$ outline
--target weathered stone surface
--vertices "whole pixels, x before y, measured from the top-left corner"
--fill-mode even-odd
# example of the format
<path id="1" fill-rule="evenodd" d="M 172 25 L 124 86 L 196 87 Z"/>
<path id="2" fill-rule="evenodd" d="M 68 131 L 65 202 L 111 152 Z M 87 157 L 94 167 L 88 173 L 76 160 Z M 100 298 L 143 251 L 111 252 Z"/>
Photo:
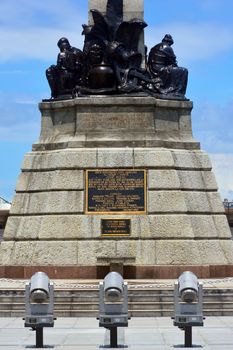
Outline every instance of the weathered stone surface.
<path id="1" fill-rule="evenodd" d="M 43 139 L 45 143 L 58 141 L 61 142 L 66 142 L 68 137 L 75 134 L 76 126 L 76 118 L 75 109 L 71 107 L 64 109 L 60 108 L 50 113 L 46 110 L 42 110 L 41 128 L 43 131 Z"/>
<path id="2" fill-rule="evenodd" d="M 226 258 L 228 264 L 232 264 L 233 258 L 233 241 L 231 240 L 223 240 L 219 241 L 220 246 L 222 249 Z"/>
<path id="3" fill-rule="evenodd" d="M 158 108 L 160 109 L 156 110 L 157 114 L 155 120 L 155 129 L 158 131 L 166 131 L 167 134 L 171 139 L 176 135 L 176 131 L 178 136 L 179 132 L 179 123 L 180 113 L 177 109 L 173 109 L 172 113 L 170 109 L 166 109 Z"/>
<path id="4" fill-rule="evenodd" d="M 68 215 L 62 216 L 64 215 L 55 216 L 51 216 L 42 218 L 40 230 L 38 235 L 40 240 L 53 239 L 59 239 L 63 240 L 72 239 L 93 238 L 98 235 L 98 231 L 94 236 L 91 221 L 89 217 L 81 215 Z"/>
<path id="5" fill-rule="evenodd" d="M 121 257 L 128 257 L 135 258 L 135 263 L 138 264 L 144 264 L 148 265 L 155 264 L 155 260 L 156 260 L 155 256 L 156 252 L 155 247 L 156 244 L 155 241 L 127 241 L 123 240 L 121 241 L 117 241 L 117 256 Z"/>
<path id="6" fill-rule="evenodd" d="M 180 189 L 181 186 L 177 171 L 175 170 L 161 170 L 157 169 L 159 170 L 149 170 L 148 173 L 148 188 L 149 190 L 154 189 L 162 189 L 160 190 L 169 189 Z"/>
<path id="7" fill-rule="evenodd" d="M 116 242 L 116 256 L 119 257 L 125 257 L 136 258 L 137 253 L 137 249 L 138 241 L 118 240 Z"/>
<path id="8" fill-rule="evenodd" d="M 12 263 L 12 255 L 15 243 L 16 242 L 10 241 L 11 242 L 6 242 L 2 241 L 0 247 L 0 265 L 11 265 Z"/>
<path id="9" fill-rule="evenodd" d="M 77 137 L 81 131 L 88 132 L 96 132 L 103 131 L 104 126 L 109 131 L 105 134 L 106 138 L 111 131 L 120 130 L 122 133 L 126 131 L 128 132 L 133 131 L 146 129 L 150 130 L 154 130 L 154 116 L 151 109 L 145 107 L 143 111 L 139 114 L 135 106 L 122 107 L 118 107 L 117 110 L 114 107 L 110 108 L 104 105 L 99 107 L 95 105 L 95 110 L 91 111 L 90 109 L 86 108 L 85 112 L 81 110 L 77 112 Z"/>
<path id="10" fill-rule="evenodd" d="M 157 264 L 169 264 L 173 265 L 180 264 L 190 264 L 194 265 L 203 264 L 226 264 L 230 262 L 232 258 L 232 254 L 230 253 L 230 249 L 233 249 L 233 242 L 229 240 L 229 250 L 227 247 L 227 252 L 222 249 L 222 247 L 226 247 L 226 241 L 214 240 L 196 240 L 194 241 L 190 240 L 186 241 L 180 240 L 175 240 L 171 241 L 167 240 L 168 241 L 157 241 L 156 246 Z M 229 254 L 228 257 L 225 255 Z"/>
<path id="11" fill-rule="evenodd" d="M 22 166 L 22 170 L 26 171 L 39 170 L 79 169 L 91 168 L 95 168 L 98 160 L 98 166 L 108 166 L 108 164 L 104 165 L 107 161 L 113 161 L 113 163 L 119 163 L 119 159 L 123 160 L 121 167 L 134 165 L 136 167 L 150 167 L 158 169 L 169 168 L 174 167 L 184 169 L 190 168 L 190 170 L 200 169 L 203 170 L 211 170 L 211 166 L 208 155 L 204 153 L 195 151 L 174 151 L 151 148 L 122 148 L 110 149 L 106 148 L 92 149 L 84 149 L 80 148 L 75 150 L 71 149 L 67 150 L 54 151 L 34 152 L 27 153 Z M 211 186 L 214 186 L 214 181 L 212 173 L 203 172 L 203 175 L 206 176 L 206 183 L 210 181 Z M 124 162 L 124 153 L 126 153 Z"/>
<path id="12" fill-rule="evenodd" d="M 79 149 L 75 150 L 71 149 L 67 150 L 56 151 L 34 152 L 27 153 L 24 159 L 23 165 L 22 166 L 22 170 L 45 170 L 68 169 L 80 169 L 91 168 L 96 167 L 96 149 Z"/>
<path id="13" fill-rule="evenodd" d="M 8 218 L 8 222 L 6 228 L 4 232 L 4 240 L 35 240 L 39 238 L 39 234 L 41 225 L 44 219 L 40 216 L 28 216 L 24 217 L 18 216 L 12 216 Z M 54 229 L 53 227 L 50 227 L 50 231 Z"/>
<path id="14" fill-rule="evenodd" d="M 211 191 L 209 190 L 215 191 L 217 190 L 217 186 L 214 174 L 210 171 L 182 170 L 175 170 L 169 169 L 163 170 L 158 169 L 154 170 L 148 170 L 148 189 L 165 189 L 169 190 L 169 189 L 196 190 L 206 190 Z"/>
<path id="15" fill-rule="evenodd" d="M 222 202 L 220 196 L 217 192 L 201 192 L 187 191 L 189 192 L 184 192 L 185 201 L 188 211 L 191 212 L 212 213 L 224 213 L 224 210 Z"/>
<path id="16" fill-rule="evenodd" d="M 180 114 L 179 122 L 179 126 L 180 130 L 183 130 L 183 132 L 187 132 L 187 133 L 189 136 L 191 132 L 192 134 L 192 129 L 191 114 L 189 112 L 185 111 L 184 110 L 184 114 L 183 112 L 181 116 Z"/>
<path id="17" fill-rule="evenodd" d="M 105 219 L 114 218 L 114 216 L 76 215 L 48 215 L 40 216 L 10 217 L 4 237 L 5 240 L 17 239 L 18 240 L 25 240 L 29 239 L 34 240 L 53 240 L 88 239 L 99 238 L 101 234 L 101 219 Z M 193 220 L 191 215 L 137 215 L 131 216 L 122 214 L 121 219 L 131 219 L 131 238 L 153 238 L 157 239 L 164 238 L 186 238 L 195 236 L 193 230 L 198 226 L 201 234 L 202 226 L 202 220 L 212 219 L 210 216 L 200 216 L 200 220 L 194 221 L 196 225 L 192 227 Z M 213 222 L 210 220 L 213 227 Z M 214 233 L 216 236 L 216 229 Z M 195 230 L 199 233 L 198 229 Z"/>
<path id="18" fill-rule="evenodd" d="M 151 241 L 143 242 L 138 241 L 120 240 L 107 240 L 105 239 L 100 242 L 88 241 L 79 241 L 79 264 L 84 265 L 88 263 L 95 265 L 97 261 L 103 262 L 104 260 L 108 261 L 110 258 L 114 259 L 119 258 L 117 259 L 130 260 L 135 261 L 136 265 L 144 262 L 150 264 L 155 264 L 155 242 Z"/>
<path id="19" fill-rule="evenodd" d="M 4 239 L 9 240 L 13 239 L 24 240 L 30 239 L 33 240 L 37 239 L 44 240 L 56 240 L 85 239 L 101 238 L 101 219 L 105 219 L 114 218 L 114 217 L 96 215 L 38 215 L 36 216 L 13 216 L 9 218 L 9 222 L 5 231 Z M 120 219 L 131 218 L 132 230 L 132 237 L 140 237 L 140 225 L 141 217 L 134 216 L 132 219 L 130 216 L 122 215 Z"/>
<path id="20" fill-rule="evenodd" d="M 90 147 L 158 147 L 192 149 L 199 149 L 201 145 L 193 139 L 191 127 L 191 115 L 192 103 L 189 101 L 178 101 L 158 100 L 152 97 L 135 97 L 115 96 L 99 97 L 93 96 L 92 98 L 82 97 L 66 101 L 41 102 L 40 109 L 42 113 L 42 128 L 39 142 L 33 145 L 33 151 L 39 151 L 75 147 L 85 148 Z"/>
<path id="21" fill-rule="evenodd" d="M 43 150 L 48 146 L 49 151 L 37 151 L 29 153 L 25 156 L 22 173 L 17 184 L 17 193 L 14 199 L 4 236 L 5 241 L 0 245 L 0 263 L 7 265 L 90 265 L 105 264 L 115 259 L 123 260 L 125 264 L 147 265 L 162 264 L 174 265 L 189 264 L 222 264 L 233 263 L 233 244 L 214 176 L 211 170 L 211 164 L 207 154 L 198 150 L 191 134 L 191 115 L 192 103 L 187 101 L 172 101 L 158 100 L 148 97 L 107 97 L 82 98 L 66 101 L 43 102 L 40 106 L 42 113 L 42 135 L 37 148 Z M 98 168 L 148 169 L 148 215 L 84 215 L 85 170 Z M 131 220 L 131 237 L 101 238 L 101 220 L 105 218 L 126 218 Z M 129 138 L 131 147 L 123 147 Z M 90 142 L 90 148 L 84 148 L 86 141 Z M 110 143 L 105 147 L 105 141 Z"/>
<path id="22" fill-rule="evenodd" d="M 211 237 L 218 238 L 219 233 L 217 229 L 214 221 L 212 216 L 210 215 L 190 215 L 190 219 L 192 228 L 195 238 L 200 238 L 204 237 L 208 238 Z"/>
<path id="23" fill-rule="evenodd" d="M 134 163 L 135 167 L 146 167 L 165 168 L 174 167 L 174 162 L 171 151 L 167 150 L 156 149 L 148 148 L 135 148 L 134 151 Z"/>
<path id="24" fill-rule="evenodd" d="M 99 149 L 97 153 L 97 167 L 102 168 L 120 168 L 124 167 L 126 168 L 130 167 L 132 168 L 134 164 L 133 163 L 133 150 L 131 149 L 124 148 L 122 149 Z"/>
<path id="25" fill-rule="evenodd" d="M 217 186 L 215 178 L 213 173 L 209 171 L 201 171 L 169 170 L 161 170 L 149 170 L 148 175 L 148 181 L 149 189 L 172 189 L 177 188 L 195 190 L 216 190 Z M 145 164 L 150 162 L 149 166 L 160 167 L 167 167 L 171 166 L 171 159 L 167 151 L 155 151 L 149 150 L 148 152 L 135 150 L 134 155 L 132 149 L 126 149 L 122 152 L 119 152 L 119 149 L 98 149 L 95 159 L 97 159 L 97 167 L 102 168 L 111 168 L 140 166 L 149 167 Z M 19 179 L 16 190 L 19 191 L 47 190 L 66 189 L 83 189 L 83 170 L 58 170 L 55 172 L 53 168 L 50 172 L 34 173 L 23 172 Z M 60 163 L 60 168 L 70 167 L 67 163 L 67 159 L 64 159 L 64 163 Z M 51 165 L 45 164 L 45 169 L 53 166 L 51 161 Z M 33 163 L 41 162 L 42 158 L 39 158 Z M 90 155 L 93 156 L 93 149 Z M 46 156 L 43 160 L 47 161 Z M 34 169 L 37 169 L 34 164 Z M 58 162 L 53 164 L 58 164 Z"/>
<path id="26" fill-rule="evenodd" d="M 222 247 L 220 240 L 203 240 L 198 242 L 199 251 L 200 255 L 201 263 L 204 264 L 225 264 L 229 263 L 229 262 Z M 229 240 L 229 244 L 233 249 L 233 242 Z"/>
<path id="27" fill-rule="evenodd" d="M 61 241 L 55 241 L 51 242 L 45 241 L 32 242 L 31 240 L 26 242 L 15 242 L 13 250 L 11 256 L 11 265 L 67 265 L 73 265 L 77 264 L 77 242 L 73 241 L 69 241 L 65 242 Z"/>
<path id="28" fill-rule="evenodd" d="M 148 194 L 148 213 L 182 213 L 187 212 L 187 207 L 185 201 L 185 196 L 183 192 L 179 191 L 149 191 Z"/>
<path id="29" fill-rule="evenodd" d="M 231 238 L 231 236 L 228 223 L 225 215 L 210 215 L 206 214 L 208 215 L 188 215 L 189 218 L 192 226 L 193 233 L 195 238 L 201 238 L 205 237 L 206 239 L 211 238 Z"/>
<path id="30" fill-rule="evenodd" d="M 187 215 L 151 215 L 140 218 L 139 217 L 140 225 L 141 238 L 152 238 L 156 239 L 169 238 L 192 238 L 194 235 L 193 230 L 191 224 L 190 217 Z"/>
<path id="31" fill-rule="evenodd" d="M 109 258 L 116 257 L 116 241 L 114 240 L 104 240 L 104 239 L 100 241 L 82 241 L 78 242 L 78 264 L 83 265 L 96 265 L 98 257 L 99 258 Z"/>
<path id="32" fill-rule="evenodd" d="M 226 215 L 225 216 L 225 212 L 223 215 L 213 215 L 212 217 L 215 224 L 216 229 L 218 233 L 218 237 L 223 238 L 232 238 L 231 235 L 232 237 L 230 230 L 229 231 L 229 226 Z"/>
<path id="33" fill-rule="evenodd" d="M 190 265 L 201 264 L 202 262 L 199 251 L 199 247 L 197 242 L 193 240 L 184 240 L 162 240 L 156 241 L 156 264 L 161 265 L 165 264 L 174 265 L 178 264 L 185 265 L 185 264 Z"/>
<path id="34" fill-rule="evenodd" d="M 11 210 L 11 214 L 26 214 L 55 213 L 82 213 L 84 210 L 84 195 L 83 191 L 59 191 L 60 192 L 24 193 L 19 193 L 15 195 L 12 205 Z"/>
<path id="35" fill-rule="evenodd" d="M 124 16 L 124 20 L 128 21 L 129 20 L 135 18 L 145 19 L 144 18 L 144 0 L 131 0 L 129 1 L 124 1 L 123 6 Z M 144 45 L 144 40 L 143 43 Z"/>
<path id="36" fill-rule="evenodd" d="M 84 190 L 84 170 L 73 170 L 57 170 L 41 172 L 22 172 L 18 180 L 16 187 L 16 192 L 34 191 L 38 191 L 63 190 Z"/>
<path id="37" fill-rule="evenodd" d="M 175 167 L 177 168 L 186 169 L 190 168 L 190 169 L 211 170 L 212 168 L 211 163 L 209 157 L 205 152 L 199 151 L 178 150 L 173 150 L 172 153 L 174 161 Z"/>
<path id="38" fill-rule="evenodd" d="M 188 190 L 186 189 L 193 190 L 209 190 L 216 191 L 217 189 L 217 184 L 213 172 L 209 171 L 190 171 L 179 170 L 177 173 L 180 180 L 180 188 L 183 189 Z"/>
<path id="39" fill-rule="evenodd" d="M 220 194 L 219 192 L 207 192 L 207 196 L 211 206 L 211 212 L 214 213 L 214 212 L 219 213 L 225 214 L 225 211 Z"/>
<path id="40" fill-rule="evenodd" d="M 145 241 L 113 240 L 104 239 L 100 241 L 48 241 L 2 242 L 0 249 L 0 264 L 21 265 L 73 265 L 77 264 L 82 265 L 96 265 L 97 261 L 102 262 L 106 262 L 112 259 L 120 258 L 124 260 L 134 261 L 136 264 L 149 265 L 157 264 L 162 265 L 180 265 L 226 264 L 231 263 L 233 256 L 233 242 L 224 240 L 174 240 L 149 240 Z"/>

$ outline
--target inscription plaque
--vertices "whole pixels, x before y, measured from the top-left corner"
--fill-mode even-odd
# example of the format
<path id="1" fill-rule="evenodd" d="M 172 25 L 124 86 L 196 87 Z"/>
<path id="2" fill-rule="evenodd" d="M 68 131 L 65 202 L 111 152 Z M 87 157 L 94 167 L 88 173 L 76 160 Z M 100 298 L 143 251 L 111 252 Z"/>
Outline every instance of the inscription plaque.
<path id="1" fill-rule="evenodd" d="M 146 170 L 139 170 L 135 169 L 131 170 L 112 169 L 110 170 L 86 170 L 86 205 L 85 212 L 95 214 L 110 214 L 114 213 L 129 214 L 146 214 Z"/>
<path id="2" fill-rule="evenodd" d="M 131 220 L 129 219 L 102 219 L 101 222 L 101 236 L 129 236 L 131 232 Z"/>

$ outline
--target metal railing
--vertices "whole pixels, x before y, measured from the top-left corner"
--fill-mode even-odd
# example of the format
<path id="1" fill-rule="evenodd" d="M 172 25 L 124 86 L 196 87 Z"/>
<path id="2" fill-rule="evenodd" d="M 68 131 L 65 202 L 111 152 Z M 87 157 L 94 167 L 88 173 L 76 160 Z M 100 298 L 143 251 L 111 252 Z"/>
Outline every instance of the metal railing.
<path id="1" fill-rule="evenodd" d="M 224 201 L 223 203 L 226 213 L 226 214 L 230 214 L 231 213 L 232 215 L 233 209 L 233 201 L 229 202 L 228 201 Z"/>

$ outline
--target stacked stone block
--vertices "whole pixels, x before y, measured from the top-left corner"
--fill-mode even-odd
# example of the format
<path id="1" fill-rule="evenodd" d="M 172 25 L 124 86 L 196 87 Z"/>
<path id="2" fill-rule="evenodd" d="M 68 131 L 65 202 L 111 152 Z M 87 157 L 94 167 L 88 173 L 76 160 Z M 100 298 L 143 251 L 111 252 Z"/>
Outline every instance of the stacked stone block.
<path id="1" fill-rule="evenodd" d="M 39 151 L 28 153 L 25 157 L 22 168 L 22 172 L 17 183 L 16 192 L 1 248 L 1 263 L 16 265 L 95 265 L 103 259 L 116 257 L 124 259 L 126 264 L 147 265 L 180 265 L 227 264 L 233 261 L 233 248 L 228 225 L 208 155 L 200 150 L 185 150 L 154 148 L 95 148 L 86 149 L 79 148 L 48 151 Z M 147 215 L 85 215 L 85 169 L 105 169 L 114 168 L 147 169 L 148 183 Z M 131 236 L 122 238 L 104 238 L 100 236 L 100 219 L 113 217 L 130 218 L 132 227 Z"/>

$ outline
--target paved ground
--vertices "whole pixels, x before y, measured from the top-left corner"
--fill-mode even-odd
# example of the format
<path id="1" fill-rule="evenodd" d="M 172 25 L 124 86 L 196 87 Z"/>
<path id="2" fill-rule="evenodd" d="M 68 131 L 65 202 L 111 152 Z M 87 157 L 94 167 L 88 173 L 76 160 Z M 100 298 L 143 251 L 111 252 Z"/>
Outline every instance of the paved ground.
<path id="1" fill-rule="evenodd" d="M 167 318 L 134 318 L 129 321 L 129 327 L 124 329 L 119 329 L 118 338 L 118 343 L 127 345 L 129 349 L 136 350 L 154 350 L 177 349 L 183 349 L 183 345 L 184 335 L 182 331 L 172 325 L 171 319 Z M 109 344 L 109 335 L 107 330 L 98 327 L 98 321 L 92 318 L 61 318 L 55 321 L 55 328 L 48 328 L 44 330 L 44 343 L 48 348 L 70 350 L 92 350 L 99 349 L 99 346 Z M 233 350 L 233 317 L 209 317 L 205 322 L 205 327 L 197 327 L 193 329 L 193 347 L 208 350 Z M 0 350 L 26 349 L 35 347 L 35 333 L 24 327 L 23 320 L 14 318 L 0 318 Z"/>
<path id="2" fill-rule="evenodd" d="M 150 318 L 133 318 L 129 322 L 129 327 L 124 329 L 119 329 L 118 336 L 118 343 L 127 345 L 129 349 L 136 350 L 156 350 L 179 349 L 184 348 L 184 332 L 173 326 L 171 318 Z M 102 328 L 98 328 L 98 321 L 93 318 L 59 318 L 55 323 L 55 328 L 46 328 L 44 331 L 44 343 L 48 348 L 70 350 L 94 350 L 109 344 L 109 332 Z M 208 317 L 205 321 L 204 327 L 197 327 L 193 329 L 193 347 L 208 350 L 233 350 L 233 316 L 231 317 Z M 26 349 L 35 347 L 35 333 L 28 328 L 24 328 L 24 324 L 22 320 L 18 318 L 0 318 L 0 350 Z M 93 281 L 81 280 L 54 280 L 56 288 L 61 289 L 80 288 L 92 286 Z M 203 280 L 204 287 L 213 288 L 233 289 L 233 278 L 227 278 L 225 279 Z M 25 280 L 0 279 L 0 287 L 4 289 L 24 289 L 25 284 Z M 140 283 L 159 288 L 169 287 L 173 288 L 174 284 L 174 280 L 144 280 Z M 139 281 L 130 281 L 132 288 L 136 288 Z"/>

